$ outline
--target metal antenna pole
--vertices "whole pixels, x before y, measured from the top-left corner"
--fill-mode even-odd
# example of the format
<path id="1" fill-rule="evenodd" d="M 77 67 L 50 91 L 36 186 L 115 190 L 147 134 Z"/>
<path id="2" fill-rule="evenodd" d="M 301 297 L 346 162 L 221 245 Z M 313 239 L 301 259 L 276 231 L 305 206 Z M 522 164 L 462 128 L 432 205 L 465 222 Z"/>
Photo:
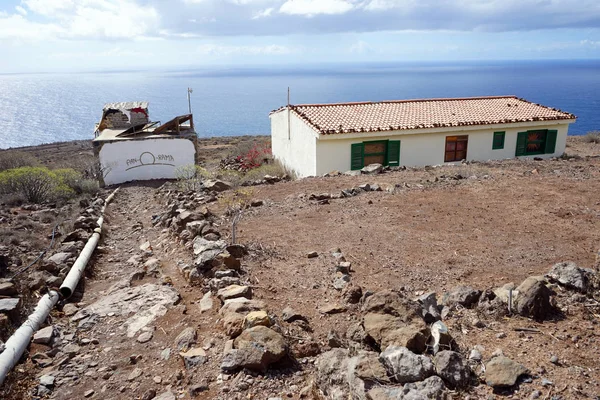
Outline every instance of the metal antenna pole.
<path id="1" fill-rule="evenodd" d="M 188 87 L 187 92 L 188 102 L 189 114 L 192 114 L 191 101 L 191 93 L 193 93 L 193 89 Z"/>

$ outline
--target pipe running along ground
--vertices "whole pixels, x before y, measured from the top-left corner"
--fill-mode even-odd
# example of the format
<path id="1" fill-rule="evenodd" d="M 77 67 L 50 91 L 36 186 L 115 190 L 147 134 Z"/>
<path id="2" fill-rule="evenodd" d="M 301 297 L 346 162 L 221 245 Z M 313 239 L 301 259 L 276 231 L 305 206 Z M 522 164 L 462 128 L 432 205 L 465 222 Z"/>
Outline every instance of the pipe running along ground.
<path id="1" fill-rule="evenodd" d="M 71 296 L 81 277 L 99 241 L 106 207 L 113 199 L 119 189 L 119 187 L 105 199 L 104 204 L 101 210 L 101 215 L 97 221 L 97 227 L 73 265 L 59 290 L 60 294 L 55 291 L 50 291 L 42 297 L 34 311 L 28 318 L 12 335 L 5 344 L 5 349 L 0 355 L 0 386 L 5 380 L 7 375 L 18 362 L 22 356 L 30 342 L 33 335 L 37 331 L 47 318 L 50 312 L 58 302 L 61 295 L 66 299 Z"/>

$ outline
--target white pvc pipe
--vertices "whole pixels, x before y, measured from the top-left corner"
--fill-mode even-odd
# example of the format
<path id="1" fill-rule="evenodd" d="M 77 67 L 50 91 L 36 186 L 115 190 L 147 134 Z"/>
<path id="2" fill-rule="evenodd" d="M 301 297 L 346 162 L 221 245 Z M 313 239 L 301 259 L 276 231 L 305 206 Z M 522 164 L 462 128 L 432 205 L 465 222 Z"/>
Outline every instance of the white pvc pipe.
<path id="1" fill-rule="evenodd" d="M 51 291 L 43 296 L 36 307 L 34 311 L 28 318 L 14 333 L 5 344 L 5 350 L 0 355 L 0 385 L 2 385 L 7 375 L 18 362 L 25 351 L 33 335 L 47 318 L 51 310 L 59 300 L 59 294 L 55 291 Z"/>
<path id="2" fill-rule="evenodd" d="M 107 197 L 101 210 L 101 215 L 97 222 L 98 226 L 88 241 L 66 277 L 59 289 L 61 294 L 66 298 L 70 297 L 74 291 L 99 241 L 104 218 L 104 214 L 106 207 L 113 199 L 119 189 L 118 187 L 111 195 Z"/>
<path id="3" fill-rule="evenodd" d="M 47 318 L 51 310 L 58 302 L 60 295 L 55 291 L 50 291 L 41 298 L 33 312 L 28 318 L 13 334 L 5 344 L 5 349 L 0 355 L 0 385 L 2 385 L 8 374 L 18 362 L 22 356 L 30 342 L 33 335 Z M 66 298 L 71 296 L 89 260 L 99 241 L 103 220 L 103 215 L 107 205 L 110 203 L 119 189 L 117 188 L 105 201 L 101 211 L 101 215 L 98 221 L 98 226 L 86 244 L 84 248 L 72 267 L 59 290 L 62 295 Z"/>
<path id="4" fill-rule="evenodd" d="M 88 241 L 68 273 L 59 289 L 61 294 L 66 298 L 70 297 L 74 291 L 100 239 L 100 228 L 96 228 L 94 233 Z"/>

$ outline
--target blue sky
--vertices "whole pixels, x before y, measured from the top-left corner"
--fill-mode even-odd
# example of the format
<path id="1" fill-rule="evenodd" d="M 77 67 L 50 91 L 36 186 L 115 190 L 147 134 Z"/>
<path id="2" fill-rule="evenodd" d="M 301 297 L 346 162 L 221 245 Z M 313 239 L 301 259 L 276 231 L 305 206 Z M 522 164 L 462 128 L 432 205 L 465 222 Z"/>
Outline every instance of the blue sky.
<path id="1" fill-rule="evenodd" d="M 369 62 L 534 59 L 600 59 L 600 1 L 596 0 L 0 0 L 0 73 L 23 72 L 112 70 L 158 68 L 172 69 L 216 65 L 270 65 L 333 62 Z"/>

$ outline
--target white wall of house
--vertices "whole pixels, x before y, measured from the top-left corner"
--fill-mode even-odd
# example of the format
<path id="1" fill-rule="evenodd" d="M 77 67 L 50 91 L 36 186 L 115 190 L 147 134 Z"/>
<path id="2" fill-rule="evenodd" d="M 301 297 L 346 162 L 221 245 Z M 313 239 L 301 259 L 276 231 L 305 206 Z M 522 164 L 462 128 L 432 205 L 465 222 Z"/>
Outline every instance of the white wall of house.
<path id="1" fill-rule="evenodd" d="M 553 125 L 536 125 L 513 127 L 495 127 L 490 129 L 464 130 L 455 130 L 444 132 L 421 133 L 411 134 L 406 131 L 396 131 L 388 132 L 383 135 L 370 133 L 322 135 L 321 139 L 317 141 L 317 166 L 315 175 L 321 175 L 335 170 L 342 171 L 350 170 L 351 154 L 351 144 L 374 140 L 401 140 L 400 165 L 418 167 L 428 165 L 437 165 L 444 164 L 444 155 L 446 136 L 468 135 L 467 160 L 485 161 L 490 160 L 510 159 L 515 157 L 517 137 L 518 132 L 534 129 L 549 129 L 558 131 L 556 147 L 553 154 L 536 155 L 535 157 L 549 158 L 562 155 L 565 151 L 568 128 L 568 124 L 557 124 Z M 504 149 L 492 150 L 493 134 L 499 131 L 505 131 Z"/>
<path id="2" fill-rule="evenodd" d="M 166 139 L 148 139 L 112 142 L 103 144 L 99 152 L 99 160 L 104 171 L 104 185 L 112 185 L 137 180 L 170 179 L 176 178 L 176 169 L 182 166 L 195 164 L 195 146 L 193 141 L 186 139 Z"/>
<path id="3" fill-rule="evenodd" d="M 284 110 L 270 115 L 271 121 L 272 155 L 283 164 L 285 168 L 294 173 L 299 177 L 313 176 L 317 174 L 316 164 L 317 165 L 316 155 L 318 134 L 312 128 L 293 113 L 292 112 L 289 119 L 290 123 L 288 132 L 288 110 Z"/>

